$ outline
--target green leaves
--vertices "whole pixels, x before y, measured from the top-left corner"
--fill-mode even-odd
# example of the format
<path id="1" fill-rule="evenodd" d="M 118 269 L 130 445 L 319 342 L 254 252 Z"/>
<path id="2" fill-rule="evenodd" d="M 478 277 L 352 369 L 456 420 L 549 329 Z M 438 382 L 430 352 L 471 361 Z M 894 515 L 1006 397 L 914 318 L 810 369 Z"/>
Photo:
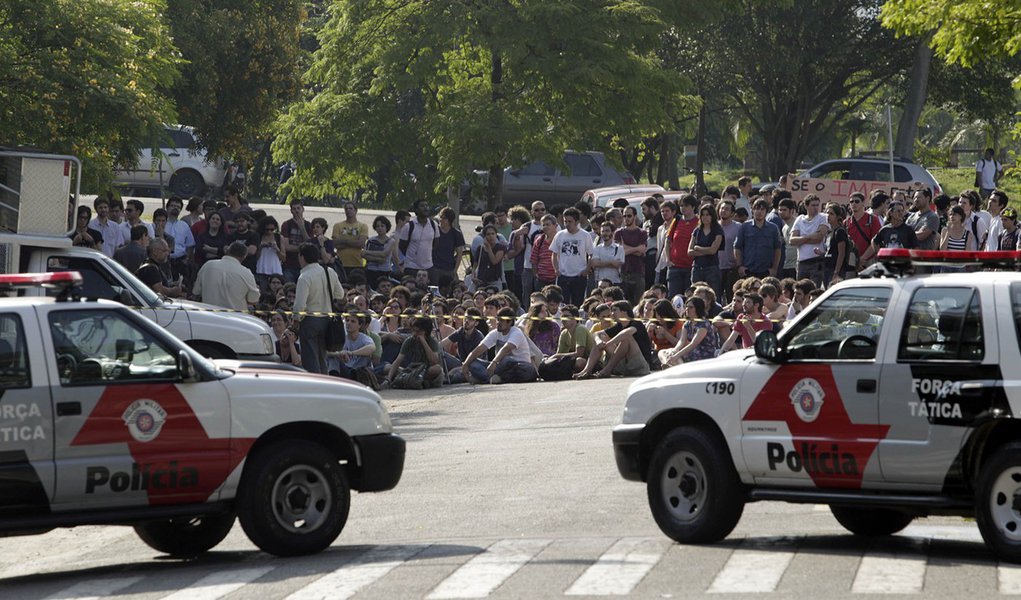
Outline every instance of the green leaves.
<path id="1" fill-rule="evenodd" d="M 1003 57 L 1015 55 L 1021 50 L 1021 2 L 1014 0 L 891 0 L 882 7 L 882 23 L 902 35 L 920 35 L 933 32 L 932 46 L 935 53 L 950 62 L 971 66 L 984 59 L 996 56 Z"/>

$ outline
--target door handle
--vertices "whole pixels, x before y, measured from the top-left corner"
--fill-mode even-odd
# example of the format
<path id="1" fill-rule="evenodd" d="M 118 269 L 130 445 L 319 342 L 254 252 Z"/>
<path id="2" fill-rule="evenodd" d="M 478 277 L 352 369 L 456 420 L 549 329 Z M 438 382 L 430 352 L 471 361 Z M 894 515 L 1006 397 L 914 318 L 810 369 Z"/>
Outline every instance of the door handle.
<path id="1" fill-rule="evenodd" d="M 552 179 L 548 177 L 546 177 L 542 179 L 544 182 L 548 182 L 552 181 Z"/>
<path id="2" fill-rule="evenodd" d="M 56 404 L 58 416 L 70 416 L 81 415 L 82 411 L 80 402 L 60 402 Z"/>
<path id="3" fill-rule="evenodd" d="M 872 379 L 859 379 L 857 382 L 856 391 L 859 393 L 875 393 L 877 389 L 877 384 L 876 380 Z"/>
<path id="4" fill-rule="evenodd" d="M 176 152 L 172 152 L 174 153 L 168 153 L 167 156 L 170 157 L 180 157 L 180 154 Z"/>

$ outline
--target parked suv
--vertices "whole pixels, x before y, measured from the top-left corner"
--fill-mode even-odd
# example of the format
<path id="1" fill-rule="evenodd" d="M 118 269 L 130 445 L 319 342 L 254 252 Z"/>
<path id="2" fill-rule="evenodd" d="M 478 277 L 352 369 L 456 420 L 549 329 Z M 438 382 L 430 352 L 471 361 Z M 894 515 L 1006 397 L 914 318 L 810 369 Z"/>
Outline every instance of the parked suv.
<path id="1" fill-rule="evenodd" d="M 800 175 L 801 178 L 832 180 L 848 180 L 854 182 L 891 182 L 890 171 L 890 161 L 887 159 L 858 157 L 827 160 L 812 167 Z M 935 196 L 943 193 L 942 187 L 931 173 L 922 166 L 903 159 L 894 159 L 893 184 L 902 184 L 905 189 L 911 188 L 916 182 L 930 188 Z M 847 195 L 840 189 L 840 193 L 845 201 Z M 868 190 L 857 190 L 867 193 Z"/>
<path id="2" fill-rule="evenodd" d="M 114 182 L 123 186 L 136 187 L 152 187 L 167 186 L 172 193 L 184 197 L 204 194 L 207 188 L 216 188 L 222 184 L 225 174 L 225 169 L 222 161 L 209 159 L 204 149 L 198 147 L 193 128 L 181 125 L 166 125 L 165 134 L 159 141 L 160 146 L 155 154 L 152 147 L 141 147 L 138 161 L 133 169 L 114 170 Z"/>
<path id="3" fill-rule="evenodd" d="M 610 186 L 624 186 L 634 184 L 636 180 L 630 173 L 618 171 L 609 165 L 604 154 L 600 152 L 580 152 L 568 151 L 563 158 L 568 168 L 564 170 L 542 161 L 536 161 L 519 168 L 509 168 L 505 170 L 503 182 L 503 200 L 508 203 L 526 203 L 537 201 L 572 204 L 578 202 L 586 191 L 595 188 Z"/>

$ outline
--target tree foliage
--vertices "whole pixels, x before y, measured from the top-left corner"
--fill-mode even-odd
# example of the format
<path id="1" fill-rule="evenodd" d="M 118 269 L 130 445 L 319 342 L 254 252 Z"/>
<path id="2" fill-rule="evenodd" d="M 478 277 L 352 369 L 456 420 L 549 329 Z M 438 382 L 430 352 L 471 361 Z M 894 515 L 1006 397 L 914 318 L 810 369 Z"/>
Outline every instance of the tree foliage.
<path id="1" fill-rule="evenodd" d="M 348 0 L 336 2 L 306 80 L 315 92 L 290 108 L 278 124 L 279 135 L 273 150 L 298 164 L 294 185 L 303 192 L 326 193 L 339 184 L 375 183 L 378 196 L 392 188 L 412 195 L 461 181 L 476 168 L 488 169 L 491 183 L 503 168 L 537 158 L 558 162 L 566 148 L 603 149 L 638 143 L 645 135 L 667 128 L 678 113 L 692 108 L 680 91 L 680 79 L 662 69 L 654 51 L 666 25 L 655 5 L 636 0 L 456 0 L 445 2 L 417 0 Z"/>
<path id="2" fill-rule="evenodd" d="M 304 12 L 303 0 L 173 0 L 169 5 L 167 13 L 175 42 L 187 62 L 182 68 L 182 76 L 172 90 L 181 122 L 196 127 L 202 143 L 213 156 L 234 156 L 250 161 L 254 156 L 257 142 L 266 138 L 268 128 L 286 104 L 296 98 L 300 88 L 299 58 L 301 53 L 299 39 Z"/>
<path id="3" fill-rule="evenodd" d="M 950 62 L 970 67 L 985 59 L 996 56 L 1004 57 L 1016 55 L 1021 49 L 1021 2 L 1014 0 L 889 0 L 882 8 L 882 23 L 903 35 L 923 35 L 933 31 L 932 46 L 936 54 Z"/>
<path id="4" fill-rule="evenodd" d="M 899 40 L 877 20 L 880 0 L 800 0 L 794 3 L 783 0 L 741 0 L 742 8 L 715 25 L 694 33 L 686 44 L 682 62 L 702 72 L 691 74 L 705 83 L 699 84 L 714 101 L 733 102 L 750 123 L 762 145 L 762 175 L 775 178 L 796 167 L 820 141 L 832 135 L 834 129 L 894 76 L 905 71 L 911 62 L 910 41 Z"/>
<path id="5" fill-rule="evenodd" d="M 174 119 L 173 105 L 166 93 L 177 75 L 180 60 L 162 18 L 164 0 L 6 0 L 0 4 L 0 145 L 28 146 L 51 152 L 75 154 L 85 160 L 87 181 L 109 179 L 112 163 L 132 161 L 137 151 L 137 143 L 161 128 L 161 123 Z"/>

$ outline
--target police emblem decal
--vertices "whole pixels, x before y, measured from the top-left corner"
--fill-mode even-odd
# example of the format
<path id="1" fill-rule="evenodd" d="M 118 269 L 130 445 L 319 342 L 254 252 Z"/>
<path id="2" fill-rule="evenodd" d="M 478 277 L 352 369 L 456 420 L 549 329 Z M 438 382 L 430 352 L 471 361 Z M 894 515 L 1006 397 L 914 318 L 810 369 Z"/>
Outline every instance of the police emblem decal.
<path id="1" fill-rule="evenodd" d="M 166 419 L 167 413 L 156 401 L 149 399 L 140 399 L 130 404 L 123 414 L 123 420 L 133 438 L 141 442 L 149 442 L 158 436 Z"/>
<path id="2" fill-rule="evenodd" d="M 815 379 L 809 378 L 803 378 L 792 389 L 789 396 L 796 413 L 801 420 L 809 423 L 815 421 L 819 415 L 822 407 L 825 394 L 822 387 Z"/>

